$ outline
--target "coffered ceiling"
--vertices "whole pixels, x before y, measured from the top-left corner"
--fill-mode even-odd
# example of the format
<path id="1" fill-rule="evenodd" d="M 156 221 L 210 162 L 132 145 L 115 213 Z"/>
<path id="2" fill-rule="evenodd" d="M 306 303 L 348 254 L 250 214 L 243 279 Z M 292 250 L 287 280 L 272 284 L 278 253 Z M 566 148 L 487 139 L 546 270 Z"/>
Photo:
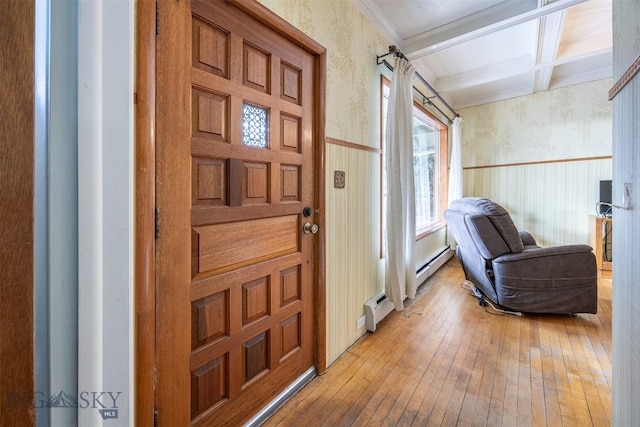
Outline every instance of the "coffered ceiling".
<path id="1" fill-rule="evenodd" d="M 458 109 L 611 77 L 612 73 L 612 0 L 351 0 L 411 61 L 419 74 L 454 108 Z"/>

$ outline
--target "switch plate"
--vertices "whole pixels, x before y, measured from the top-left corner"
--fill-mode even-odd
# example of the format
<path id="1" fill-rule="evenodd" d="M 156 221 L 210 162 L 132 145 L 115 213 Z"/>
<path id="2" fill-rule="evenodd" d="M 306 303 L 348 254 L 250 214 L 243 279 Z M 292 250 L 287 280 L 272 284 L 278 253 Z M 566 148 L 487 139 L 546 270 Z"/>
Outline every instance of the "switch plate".
<path id="1" fill-rule="evenodd" d="M 345 188 L 345 181 L 346 179 L 345 172 L 336 170 L 335 172 L 334 170 L 334 188 Z"/>
<path id="2" fill-rule="evenodd" d="M 631 202 L 632 184 L 630 183 L 624 183 L 624 186 L 622 204 L 624 209 L 629 209 L 630 207 Z"/>

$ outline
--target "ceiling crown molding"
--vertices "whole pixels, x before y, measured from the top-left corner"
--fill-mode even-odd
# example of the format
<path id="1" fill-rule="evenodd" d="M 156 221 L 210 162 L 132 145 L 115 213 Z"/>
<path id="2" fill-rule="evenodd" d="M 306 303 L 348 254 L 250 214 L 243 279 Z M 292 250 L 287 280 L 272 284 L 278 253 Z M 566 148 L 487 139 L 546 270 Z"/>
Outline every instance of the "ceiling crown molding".
<path id="1" fill-rule="evenodd" d="M 403 39 L 389 22 L 389 21 L 375 4 L 370 0 L 351 0 L 353 5 L 355 5 L 360 12 L 375 26 L 379 29 L 384 36 L 388 38 L 391 43 L 396 45 L 401 49 L 403 46 Z"/>

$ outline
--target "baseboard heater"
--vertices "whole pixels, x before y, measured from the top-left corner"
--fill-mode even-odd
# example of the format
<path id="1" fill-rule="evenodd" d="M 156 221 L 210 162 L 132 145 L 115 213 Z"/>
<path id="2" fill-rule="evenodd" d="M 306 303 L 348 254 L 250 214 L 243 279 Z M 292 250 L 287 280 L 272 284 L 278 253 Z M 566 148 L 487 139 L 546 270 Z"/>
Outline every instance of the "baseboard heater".
<path id="1" fill-rule="evenodd" d="M 368 331 L 375 332 L 377 324 L 394 309 L 394 305 L 383 292 L 381 292 L 366 302 L 364 306 L 365 314 L 365 326 Z"/>
<path id="2" fill-rule="evenodd" d="M 453 252 L 448 245 L 446 246 L 434 257 L 418 269 L 417 274 L 416 282 L 419 287 L 424 282 L 453 256 Z"/>
<path id="3" fill-rule="evenodd" d="M 365 318 L 365 326 L 367 331 L 375 332 L 377 324 L 394 309 L 394 305 L 383 292 L 381 292 L 370 299 L 364 304 Z M 448 245 L 436 256 L 422 266 L 417 272 L 416 284 L 420 285 L 448 260 L 453 254 Z"/>

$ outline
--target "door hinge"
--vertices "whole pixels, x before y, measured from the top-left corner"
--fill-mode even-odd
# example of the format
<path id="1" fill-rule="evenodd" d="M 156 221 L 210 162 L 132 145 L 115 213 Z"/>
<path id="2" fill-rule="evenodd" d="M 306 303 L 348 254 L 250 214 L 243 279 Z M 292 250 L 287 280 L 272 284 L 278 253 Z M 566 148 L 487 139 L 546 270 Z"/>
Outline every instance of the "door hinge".
<path id="1" fill-rule="evenodd" d="M 156 36 L 159 35 L 159 1 L 156 1 Z"/>
<path id="2" fill-rule="evenodd" d="M 154 427 L 157 427 L 159 422 L 159 412 L 156 408 L 154 411 Z"/>
<path id="3" fill-rule="evenodd" d="M 159 236 L 159 208 L 156 207 L 155 209 L 154 216 L 154 233 L 156 240 Z"/>

